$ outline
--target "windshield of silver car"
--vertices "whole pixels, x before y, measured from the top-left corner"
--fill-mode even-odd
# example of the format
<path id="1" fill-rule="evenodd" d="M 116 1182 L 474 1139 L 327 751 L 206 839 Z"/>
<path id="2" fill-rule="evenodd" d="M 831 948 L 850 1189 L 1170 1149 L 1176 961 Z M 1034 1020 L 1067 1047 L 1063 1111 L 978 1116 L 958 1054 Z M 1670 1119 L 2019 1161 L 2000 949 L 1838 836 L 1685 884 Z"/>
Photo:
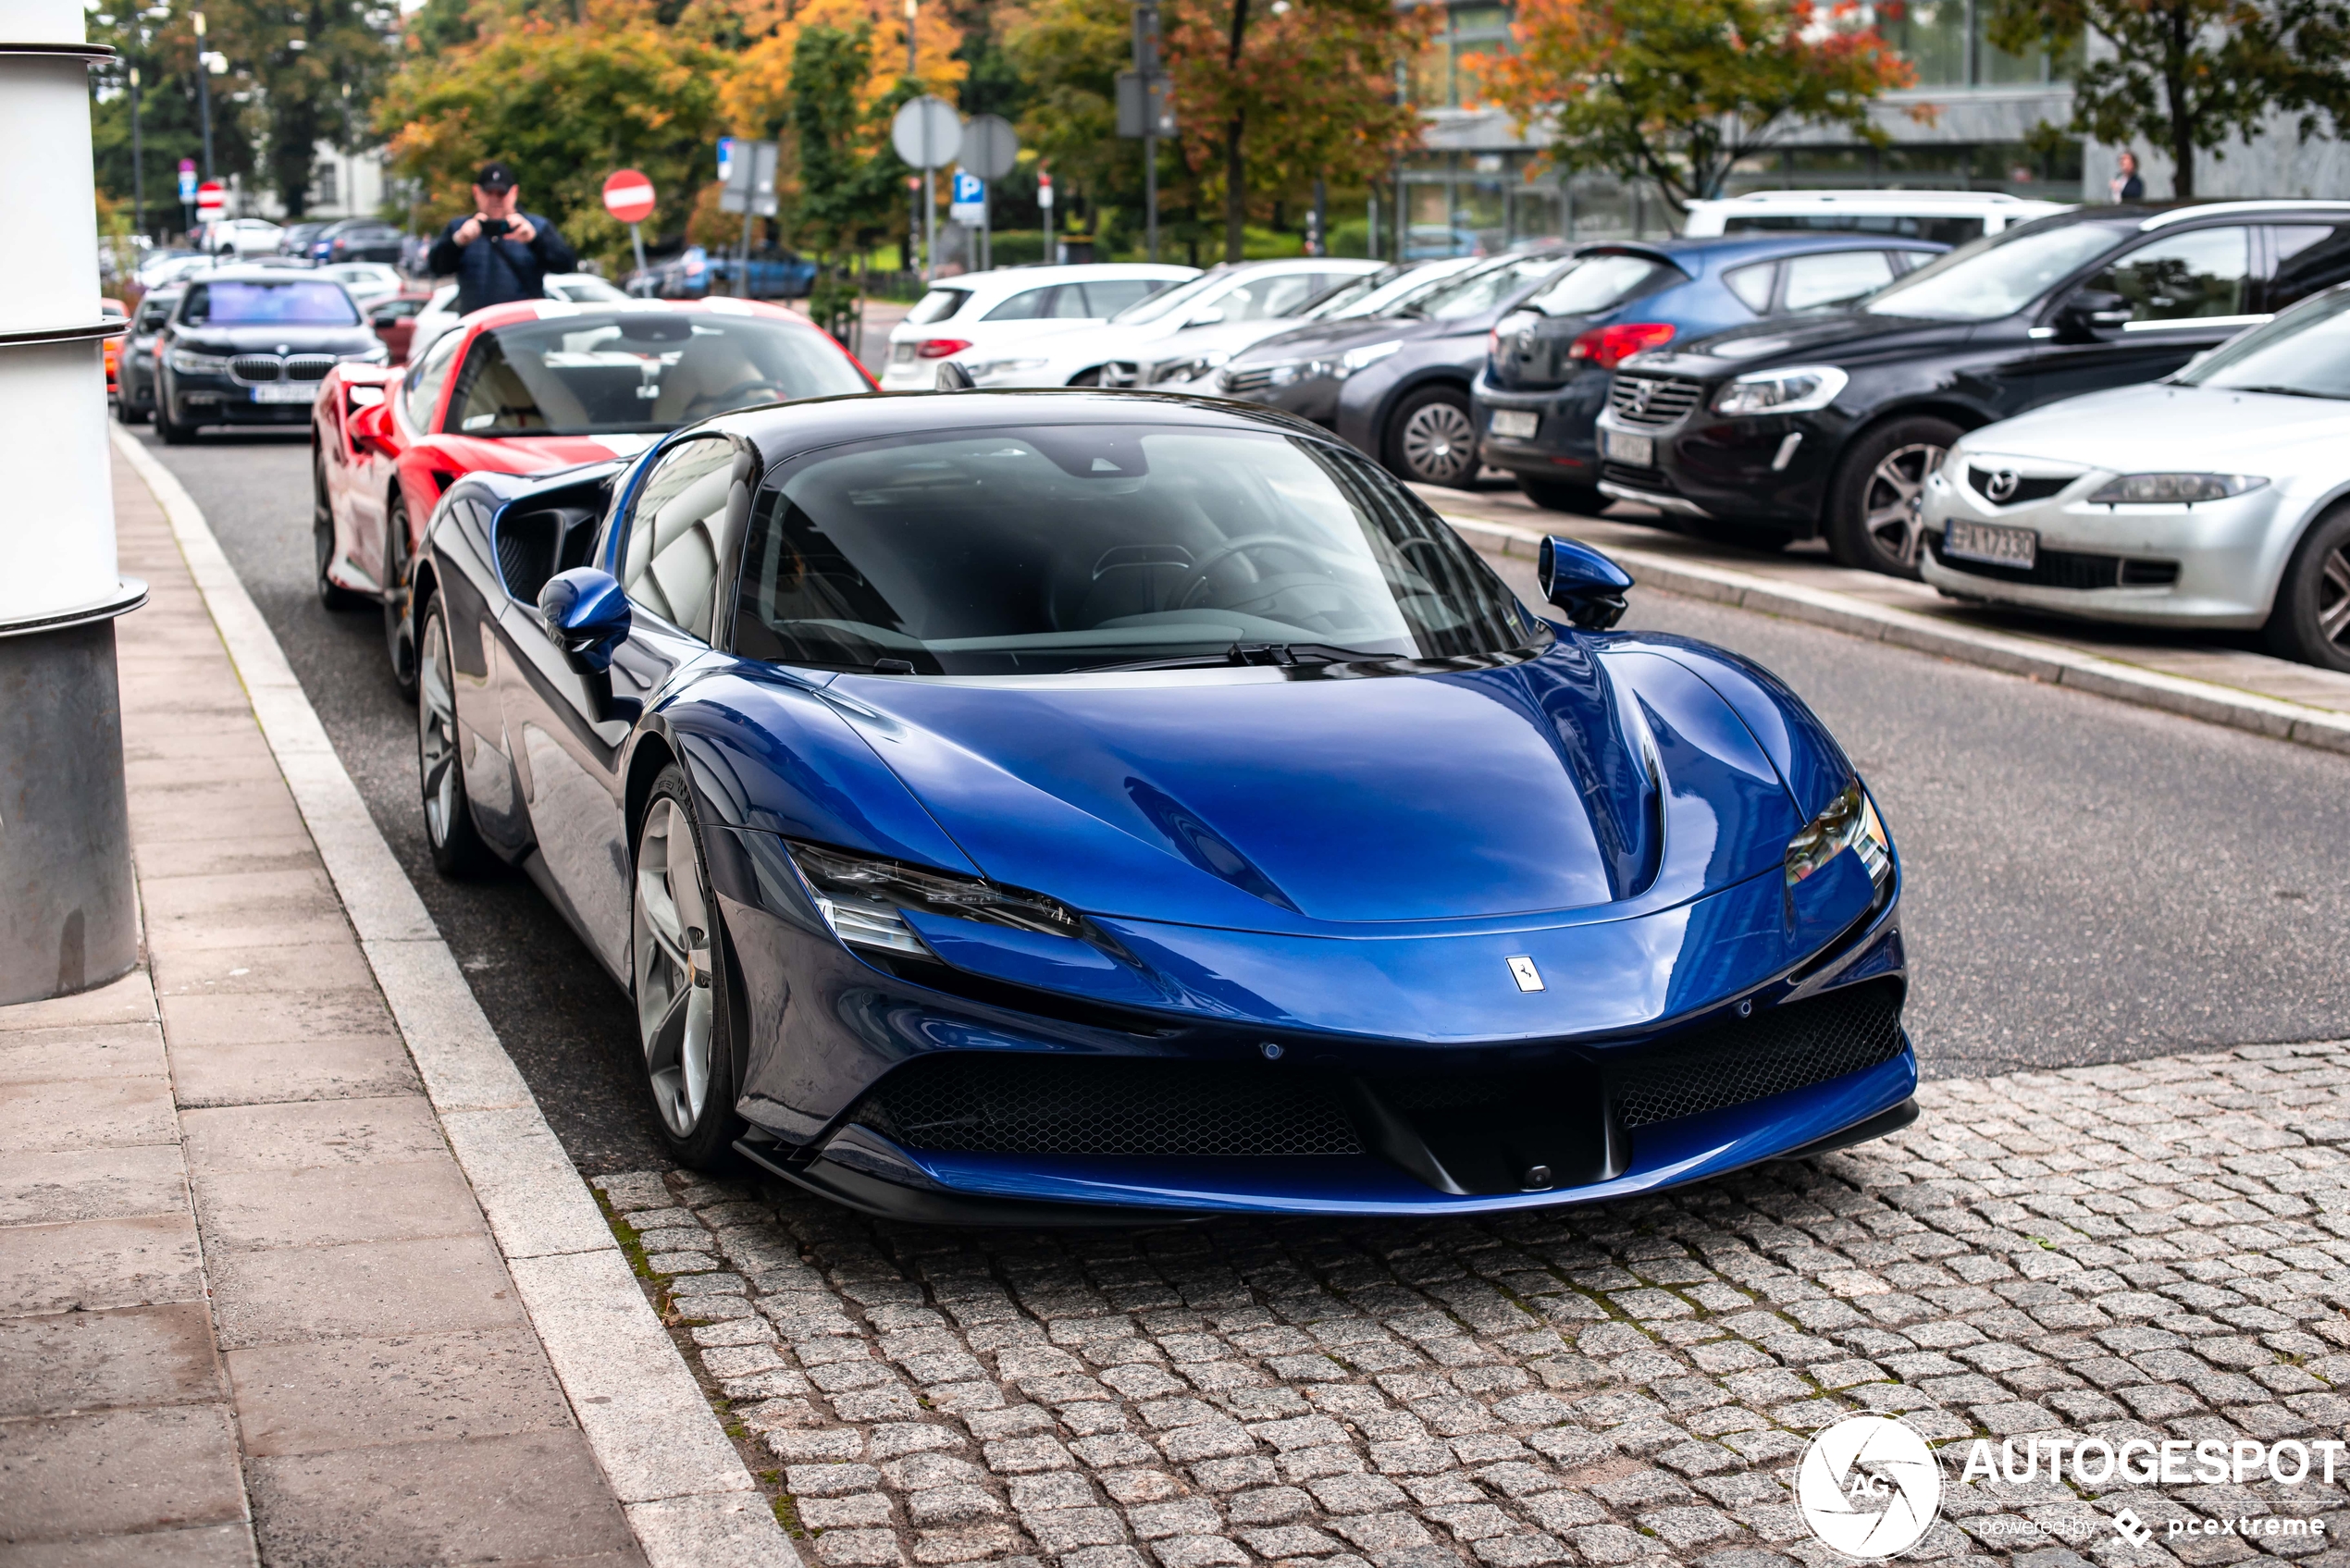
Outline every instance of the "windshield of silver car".
<path id="1" fill-rule="evenodd" d="M 2234 340 L 2177 374 L 2172 380 L 2184 385 L 2331 399 L 2350 399 L 2350 290 L 2323 295 Z"/>
<path id="2" fill-rule="evenodd" d="M 1551 635 L 1465 542 L 1404 488 L 1361 457 L 1319 440 L 1268 432 L 1134 425 L 1074 425 L 983 428 L 885 438 L 821 451 L 783 466 L 758 500 L 744 557 L 736 651 L 776 662 L 915 675 L 1017 675 L 1192 664 L 1309 664 L 1502 654 L 1547 644 Z"/>

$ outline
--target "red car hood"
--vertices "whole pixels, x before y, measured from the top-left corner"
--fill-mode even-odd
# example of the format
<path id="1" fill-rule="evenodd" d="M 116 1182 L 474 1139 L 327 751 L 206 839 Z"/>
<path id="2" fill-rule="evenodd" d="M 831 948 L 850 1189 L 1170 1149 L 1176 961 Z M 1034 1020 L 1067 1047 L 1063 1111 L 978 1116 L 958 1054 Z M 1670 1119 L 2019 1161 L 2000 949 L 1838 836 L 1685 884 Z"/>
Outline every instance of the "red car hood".
<path id="1" fill-rule="evenodd" d="M 564 436 L 467 437 L 460 434 L 440 434 L 418 442 L 418 450 L 432 450 L 462 474 L 479 471 L 526 474 L 635 456 L 661 438 L 655 434 L 620 434 L 588 437 Z"/>

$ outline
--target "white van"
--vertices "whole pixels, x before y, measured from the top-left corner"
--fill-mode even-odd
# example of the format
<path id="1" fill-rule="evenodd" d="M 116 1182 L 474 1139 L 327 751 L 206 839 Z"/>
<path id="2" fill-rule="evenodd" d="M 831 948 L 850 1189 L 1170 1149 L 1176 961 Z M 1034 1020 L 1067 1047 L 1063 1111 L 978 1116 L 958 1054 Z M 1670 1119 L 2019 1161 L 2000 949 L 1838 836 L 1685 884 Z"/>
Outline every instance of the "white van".
<path id="1" fill-rule="evenodd" d="M 1851 231 L 1920 239 L 1956 246 L 2031 219 L 2066 210 L 2068 205 L 1989 191 L 1756 191 L 1734 198 L 1689 203 L 1682 234 L 1691 238 L 1746 233 L 1829 231 Z"/>

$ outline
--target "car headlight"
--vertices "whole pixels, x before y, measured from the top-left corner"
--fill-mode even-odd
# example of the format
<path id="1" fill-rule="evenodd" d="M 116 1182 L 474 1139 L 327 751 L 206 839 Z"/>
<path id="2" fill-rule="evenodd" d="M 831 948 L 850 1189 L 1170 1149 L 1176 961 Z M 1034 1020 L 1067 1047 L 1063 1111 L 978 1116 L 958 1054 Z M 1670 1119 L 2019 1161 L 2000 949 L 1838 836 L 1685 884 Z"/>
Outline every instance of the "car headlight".
<path id="1" fill-rule="evenodd" d="M 1715 395 L 1714 412 L 1727 415 L 1742 415 L 1810 412 L 1828 406 L 1848 384 L 1849 375 L 1836 366 L 1817 365 L 1750 373 L 1738 377 Z"/>
<path id="2" fill-rule="evenodd" d="M 969 364 L 968 368 L 974 379 L 983 379 L 1001 375 L 1035 371 L 1045 368 L 1049 363 L 1048 359 L 1038 357 L 1025 357 L 977 362 Z"/>
<path id="3" fill-rule="evenodd" d="M 1172 363 L 1160 368 L 1151 386 L 1198 381 L 1205 378 L 1229 362 L 1232 355 L 1230 351 L 1209 351 L 1191 359 Z"/>
<path id="4" fill-rule="evenodd" d="M 903 915 L 909 910 L 1084 940 L 1091 926 L 1081 914 L 1043 895 L 793 839 L 786 844 L 822 916 L 838 938 L 848 946 L 936 960 Z"/>
<path id="5" fill-rule="evenodd" d="M 229 370 L 229 357 L 198 352 L 189 350 L 176 348 L 169 352 L 168 363 L 172 368 L 183 374 L 226 374 Z"/>
<path id="6" fill-rule="evenodd" d="M 1786 880 L 1789 888 L 1824 869 L 1838 854 L 1848 849 L 1857 853 L 1874 883 L 1881 887 L 1890 871 L 1889 840 L 1865 791 L 1856 780 L 1830 802 L 1817 817 L 1788 842 L 1785 856 Z"/>
<path id="7" fill-rule="evenodd" d="M 2174 504 L 2221 500 L 2249 492 L 2270 483 L 2266 476 L 2187 472 L 2127 475 L 2114 478 L 2087 499 L 2092 504 Z"/>

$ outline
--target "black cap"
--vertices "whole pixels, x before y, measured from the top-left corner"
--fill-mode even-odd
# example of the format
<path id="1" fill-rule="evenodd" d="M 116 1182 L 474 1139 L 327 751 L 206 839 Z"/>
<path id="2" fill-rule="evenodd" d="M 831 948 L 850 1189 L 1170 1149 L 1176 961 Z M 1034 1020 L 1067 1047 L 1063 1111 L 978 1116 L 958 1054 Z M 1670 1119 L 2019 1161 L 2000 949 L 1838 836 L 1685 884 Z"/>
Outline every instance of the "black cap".
<path id="1" fill-rule="evenodd" d="M 501 193 L 514 188 L 518 181 L 510 166 L 501 161 L 492 161 L 482 166 L 476 178 L 475 184 L 483 190 L 494 193 Z"/>

